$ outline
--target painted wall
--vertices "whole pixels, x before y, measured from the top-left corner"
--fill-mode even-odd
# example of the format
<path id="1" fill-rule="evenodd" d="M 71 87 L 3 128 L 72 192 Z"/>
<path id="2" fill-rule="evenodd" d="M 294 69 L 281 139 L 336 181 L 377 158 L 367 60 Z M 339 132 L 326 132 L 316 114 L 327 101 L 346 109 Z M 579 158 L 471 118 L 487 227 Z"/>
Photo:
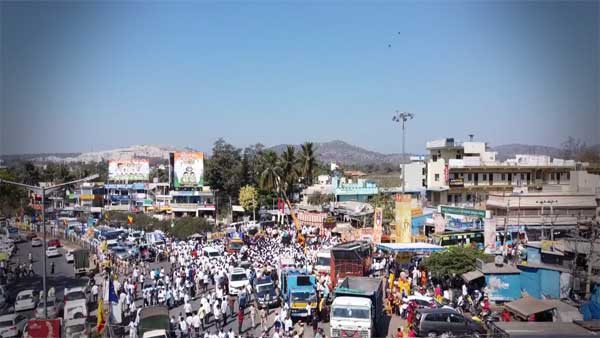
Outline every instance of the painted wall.
<path id="1" fill-rule="evenodd" d="M 560 272 L 558 271 L 543 269 L 538 269 L 538 273 L 540 277 L 541 294 L 546 297 L 553 298 L 560 298 Z"/>
<path id="2" fill-rule="evenodd" d="M 521 283 L 520 274 L 486 274 L 485 277 L 486 284 L 490 301 L 512 301 L 521 298 Z"/>
<path id="3" fill-rule="evenodd" d="M 427 218 L 432 218 L 432 214 L 430 213 L 431 214 L 426 214 L 418 216 L 414 216 L 413 215 L 411 225 L 412 229 L 412 233 L 413 235 L 417 235 L 420 233 L 418 232 L 423 232 L 424 226 L 425 223 Z"/>
<path id="4" fill-rule="evenodd" d="M 537 273 L 537 269 L 529 268 L 521 266 L 520 282 L 522 289 L 526 292 L 532 297 L 539 299 L 541 298 L 541 293 L 540 282 L 539 277 L 541 276 Z"/>

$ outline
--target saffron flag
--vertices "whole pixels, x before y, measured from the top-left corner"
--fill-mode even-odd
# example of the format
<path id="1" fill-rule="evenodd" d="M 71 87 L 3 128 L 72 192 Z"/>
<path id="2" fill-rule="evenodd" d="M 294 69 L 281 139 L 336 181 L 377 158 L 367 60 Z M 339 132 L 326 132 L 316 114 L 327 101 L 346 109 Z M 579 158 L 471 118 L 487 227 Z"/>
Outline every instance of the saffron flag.
<path id="1" fill-rule="evenodd" d="M 97 332 L 100 333 L 104 330 L 106 321 L 104 317 L 103 308 L 103 302 L 102 298 L 98 298 L 97 321 Z"/>
<path id="2" fill-rule="evenodd" d="M 134 216 L 128 215 L 127 220 L 128 218 L 128 225 L 132 225 L 134 220 L 133 217 Z"/>

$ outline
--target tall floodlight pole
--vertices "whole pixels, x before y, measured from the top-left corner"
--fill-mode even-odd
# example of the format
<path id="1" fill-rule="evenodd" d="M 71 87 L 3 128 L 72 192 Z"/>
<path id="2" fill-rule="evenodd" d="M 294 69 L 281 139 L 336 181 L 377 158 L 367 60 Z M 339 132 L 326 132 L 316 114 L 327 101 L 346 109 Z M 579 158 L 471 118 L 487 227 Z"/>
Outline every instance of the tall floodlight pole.
<path id="1" fill-rule="evenodd" d="M 402 112 L 396 111 L 396 113 L 392 119 L 395 122 L 402 123 L 402 183 L 402 194 L 406 193 L 405 192 L 405 180 L 406 176 L 405 167 L 405 129 L 406 121 L 414 119 L 414 114 L 406 112 Z"/>
<path id="2" fill-rule="evenodd" d="M 46 251 L 47 247 L 46 234 L 45 209 L 45 198 L 46 194 L 56 191 L 65 186 L 95 179 L 99 177 L 98 173 L 85 178 L 47 187 L 34 186 L 16 182 L 0 179 L 0 184 L 3 183 L 21 187 L 40 195 L 42 200 L 42 217 L 43 239 L 43 288 L 44 310 L 44 318 L 48 318 L 47 313 L 47 262 Z"/>

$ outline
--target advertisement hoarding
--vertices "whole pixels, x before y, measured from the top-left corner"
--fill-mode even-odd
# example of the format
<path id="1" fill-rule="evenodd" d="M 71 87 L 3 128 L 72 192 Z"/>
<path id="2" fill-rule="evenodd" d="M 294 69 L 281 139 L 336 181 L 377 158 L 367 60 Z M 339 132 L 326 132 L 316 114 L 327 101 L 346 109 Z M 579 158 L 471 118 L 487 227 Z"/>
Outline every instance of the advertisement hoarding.
<path id="1" fill-rule="evenodd" d="M 401 243 L 410 243 L 412 239 L 412 232 L 411 225 L 412 217 L 411 212 L 412 208 L 411 203 L 411 195 L 405 195 L 399 194 L 395 196 L 395 219 L 394 221 L 396 229 L 396 242 Z"/>
<path id="2" fill-rule="evenodd" d="M 178 152 L 174 154 L 174 163 L 173 167 L 174 179 L 174 187 L 200 187 L 204 185 L 203 175 L 204 171 L 203 156 L 203 152 Z"/>
<path id="3" fill-rule="evenodd" d="M 149 166 L 149 161 L 145 159 L 131 159 L 127 160 L 113 160 L 109 161 L 108 176 L 109 180 L 116 181 L 139 181 L 148 180 L 150 171 Z"/>

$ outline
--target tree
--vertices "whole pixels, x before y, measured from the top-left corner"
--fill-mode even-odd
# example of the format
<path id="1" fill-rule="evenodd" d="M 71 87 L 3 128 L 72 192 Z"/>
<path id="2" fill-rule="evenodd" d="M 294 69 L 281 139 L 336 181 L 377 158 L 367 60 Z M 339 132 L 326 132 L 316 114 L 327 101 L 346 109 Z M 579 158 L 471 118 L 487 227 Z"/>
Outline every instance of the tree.
<path id="1" fill-rule="evenodd" d="M 307 203 L 310 205 L 322 205 L 326 203 L 328 203 L 334 200 L 335 196 L 331 194 L 322 194 L 321 192 L 317 191 L 309 195 L 307 199 Z"/>
<path id="2" fill-rule="evenodd" d="M 277 154 L 272 151 L 268 151 L 263 154 L 262 161 L 262 171 L 260 175 L 260 187 L 265 190 L 270 191 L 275 191 L 279 192 L 280 186 L 280 179 L 282 175 L 282 169 L 279 164 L 279 160 Z"/>
<path id="3" fill-rule="evenodd" d="M 370 203 L 373 207 L 383 208 L 383 219 L 384 223 L 389 223 L 393 221 L 395 216 L 394 212 L 395 208 L 395 204 L 394 200 L 391 195 L 388 195 L 380 193 L 371 198 Z"/>
<path id="4" fill-rule="evenodd" d="M 15 215 L 15 212 L 20 206 L 21 201 L 26 198 L 27 194 L 23 189 L 9 184 L 0 183 L 0 215 L 11 216 Z M 16 176 L 5 169 L 0 169 L 0 179 L 12 181 L 16 181 Z"/>
<path id="5" fill-rule="evenodd" d="M 208 222 L 205 218 L 199 217 L 182 217 L 174 221 L 174 226 L 166 231 L 179 239 L 186 239 L 191 235 L 195 233 L 203 233 L 212 232 L 214 228 L 213 224 Z"/>
<path id="6" fill-rule="evenodd" d="M 455 275 L 457 276 L 476 269 L 476 259 L 482 259 L 486 262 L 490 260 L 491 256 L 483 254 L 483 251 L 467 246 L 452 246 L 441 252 L 434 253 L 429 257 L 425 259 L 423 263 L 429 271 L 431 271 L 433 276 L 440 278 L 447 278 Z"/>
<path id="7" fill-rule="evenodd" d="M 315 170 L 317 163 L 315 155 L 315 145 L 311 142 L 306 142 L 300 146 L 302 151 L 301 158 L 301 172 L 304 178 L 306 186 L 312 185 Z"/>
<path id="8" fill-rule="evenodd" d="M 246 185 L 240 189 L 239 198 L 240 205 L 247 211 L 252 210 L 255 218 L 254 212 L 257 206 L 258 201 L 257 196 L 257 192 L 255 188 L 249 185 Z"/>
<path id="9" fill-rule="evenodd" d="M 212 150 L 212 156 L 210 160 L 207 164 L 206 175 L 206 180 L 211 189 L 215 189 L 219 190 L 219 197 L 226 196 L 234 198 L 238 196 L 239 190 L 241 186 L 240 174 L 241 158 L 240 150 L 236 148 L 232 145 L 227 143 L 221 138 L 216 141 Z"/>
<path id="10" fill-rule="evenodd" d="M 298 167 L 299 161 L 295 152 L 295 147 L 288 145 L 285 151 L 282 153 L 281 158 L 282 178 L 284 185 L 283 189 L 284 189 L 288 197 L 289 198 L 293 192 L 294 185 L 297 181 L 300 174 L 299 165 Z"/>
<path id="11" fill-rule="evenodd" d="M 240 182 L 241 186 L 249 185 L 254 186 L 258 186 L 259 182 L 260 166 L 260 159 L 264 150 L 264 145 L 258 143 L 252 146 L 244 148 L 242 159 L 241 161 L 240 176 Z"/>

